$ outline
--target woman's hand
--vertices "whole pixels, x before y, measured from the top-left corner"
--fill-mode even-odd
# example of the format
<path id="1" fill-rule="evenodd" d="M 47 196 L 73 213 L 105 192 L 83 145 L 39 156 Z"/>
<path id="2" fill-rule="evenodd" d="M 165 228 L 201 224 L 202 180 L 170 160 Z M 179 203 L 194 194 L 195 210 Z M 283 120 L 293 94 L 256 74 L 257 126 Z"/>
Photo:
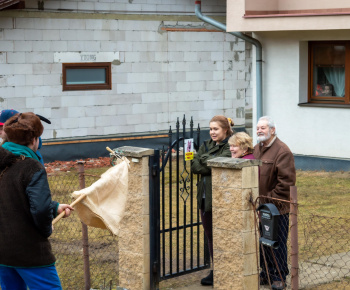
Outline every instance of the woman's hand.
<path id="1" fill-rule="evenodd" d="M 63 218 L 66 218 L 70 216 L 72 210 L 73 212 L 74 210 L 75 209 L 68 204 L 59 204 L 57 211 L 58 214 L 63 213 L 61 212 L 65 211 L 65 214 Z"/>

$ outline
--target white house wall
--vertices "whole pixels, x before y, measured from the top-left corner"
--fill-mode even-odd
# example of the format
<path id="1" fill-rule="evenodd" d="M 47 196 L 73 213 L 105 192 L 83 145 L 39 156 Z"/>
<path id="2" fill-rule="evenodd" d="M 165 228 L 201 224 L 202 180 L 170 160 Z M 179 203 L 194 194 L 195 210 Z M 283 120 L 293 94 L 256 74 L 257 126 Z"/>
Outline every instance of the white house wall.
<path id="1" fill-rule="evenodd" d="M 350 137 L 347 133 L 347 124 L 349 120 L 349 109 L 321 107 L 302 107 L 297 104 L 307 100 L 307 65 L 307 42 L 314 40 L 350 40 L 349 31 L 339 31 L 313 32 L 282 32 L 258 33 L 254 35 L 261 41 L 263 49 L 263 107 L 264 115 L 270 115 L 275 121 L 277 125 L 277 133 L 281 140 L 285 142 L 295 154 L 310 155 L 325 157 L 350 158 L 350 151 L 348 147 Z"/>
<path id="2" fill-rule="evenodd" d="M 209 32 L 163 31 L 161 27 L 188 28 L 203 28 L 204 24 L 193 17 L 191 21 L 179 20 L 169 20 L 166 15 L 159 19 L 160 11 L 168 10 L 170 14 L 188 14 L 194 10 L 194 2 L 184 1 L 176 1 L 177 5 L 169 5 L 175 1 L 132 0 L 115 3 L 96 1 L 44 1 L 45 11 L 33 13 L 37 5 L 37 1 L 25 1 L 29 13 L 2 11 L 0 15 L 0 109 L 14 109 L 21 111 L 33 111 L 50 119 L 53 124 L 45 126 L 44 139 L 71 138 L 86 136 L 99 136 L 132 133 L 145 133 L 166 130 L 175 122 L 177 117 L 193 116 L 195 122 L 206 128 L 212 115 L 223 114 L 232 117 L 237 125 L 245 125 L 245 107 L 250 108 L 252 99 L 249 87 L 250 75 L 250 46 L 246 47 L 244 42 L 224 32 Z M 110 58 L 112 65 L 112 90 L 76 91 L 62 91 L 62 55 L 79 63 L 79 55 L 91 53 Z M 84 10 L 126 10 L 126 14 L 118 20 L 100 14 L 80 13 Z M 225 11 L 225 1 L 208 1 L 204 11 Z M 143 16 L 142 11 L 154 12 L 158 17 L 156 21 Z M 54 9 L 69 9 L 78 10 L 71 13 L 57 11 L 53 14 Z M 141 14 L 130 13 L 135 11 Z"/>

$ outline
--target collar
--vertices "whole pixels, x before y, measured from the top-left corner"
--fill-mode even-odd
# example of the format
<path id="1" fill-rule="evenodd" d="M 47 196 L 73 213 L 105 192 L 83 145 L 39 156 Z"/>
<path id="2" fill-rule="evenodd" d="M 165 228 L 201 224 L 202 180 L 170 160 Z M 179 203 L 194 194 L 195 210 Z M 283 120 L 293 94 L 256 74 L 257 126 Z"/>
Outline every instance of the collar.
<path id="1" fill-rule="evenodd" d="M 5 149 L 11 152 L 15 155 L 19 156 L 23 155 L 26 157 L 32 158 L 38 161 L 39 161 L 39 159 L 36 153 L 28 147 L 23 145 L 18 144 L 11 142 L 7 142 L 2 145 L 2 147 Z"/>
<path id="2" fill-rule="evenodd" d="M 263 143 L 260 143 L 263 148 L 263 146 L 266 147 L 271 147 L 275 140 L 276 140 L 277 136 L 274 136 L 274 137 L 268 145 L 264 146 Z"/>

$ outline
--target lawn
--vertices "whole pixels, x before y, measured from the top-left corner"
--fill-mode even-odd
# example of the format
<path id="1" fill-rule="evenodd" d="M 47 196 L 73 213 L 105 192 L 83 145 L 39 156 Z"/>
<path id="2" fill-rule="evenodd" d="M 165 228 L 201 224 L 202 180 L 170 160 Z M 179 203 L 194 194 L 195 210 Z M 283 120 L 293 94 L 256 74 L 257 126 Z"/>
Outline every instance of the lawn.
<path id="1" fill-rule="evenodd" d="M 298 218 L 299 232 L 299 261 L 316 259 L 322 256 L 348 251 L 350 238 L 349 234 L 350 230 L 349 224 L 350 216 L 350 172 L 331 172 L 297 171 L 297 183 L 299 210 Z M 78 289 L 77 285 L 83 285 L 83 265 L 81 235 L 81 225 L 76 214 L 71 218 L 58 223 L 52 237 L 53 247 L 58 260 L 57 265 L 65 289 Z M 90 256 L 91 265 L 92 287 L 97 288 L 102 284 L 107 284 L 112 280 L 112 285 L 117 285 L 117 251 L 117 238 L 111 237 L 108 232 L 89 228 Z M 79 180 L 76 172 L 73 168 L 71 172 L 57 172 L 49 179 L 54 199 L 60 202 L 71 203 L 70 192 L 79 189 Z M 171 207 L 164 208 L 164 226 L 175 225 L 179 219 L 180 227 L 183 222 L 184 215 L 182 210 L 184 203 L 184 199 L 179 197 L 180 210 L 177 210 L 176 203 L 172 207 L 172 214 L 169 213 Z M 186 275 L 182 277 L 162 282 L 164 289 L 172 286 L 172 280 L 181 280 L 184 285 L 198 282 L 198 275 Z M 86 169 L 86 186 L 88 186 L 102 174 L 108 167 L 93 169 Z M 176 202 L 178 195 L 175 176 L 170 187 L 169 181 L 165 182 L 166 192 L 163 198 L 169 206 L 169 189 L 172 189 L 172 199 Z M 180 258 L 180 269 L 184 263 L 182 259 L 186 245 L 182 243 L 178 245 L 173 235 L 173 246 L 166 242 L 165 246 L 169 251 L 171 247 L 174 252 L 179 248 Z M 191 215 L 189 210 L 191 196 L 186 201 L 186 208 L 187 224 Z M 195 196 L 197 191 L 194 187 L 193 193 L 194 220 L 197 220 Z M 177 267 L 177 262 L 166 253 L 166 259 L 172 260 L 173 266 Z M 344 279 L 341 283 L 349 286 L 349 279 Z M 197 236 L 197 229 L 193 228 L 193 234 Z M 200 246 L 202 258 L 203 245 L 201 242 Z M 183 231 L 179 230 L 179 237 L 183 236 Z M 193 251 L 196 252 L 197 247 L 195 243 Z M 187 238 L 191 234 L 188 229 Z M 170 172 L 165 172 L 167 177 Z M 169 270 L 167 265 L 165 272 Z M 328 284 L 328 289 L 337 289 L 331 288 Z"/>

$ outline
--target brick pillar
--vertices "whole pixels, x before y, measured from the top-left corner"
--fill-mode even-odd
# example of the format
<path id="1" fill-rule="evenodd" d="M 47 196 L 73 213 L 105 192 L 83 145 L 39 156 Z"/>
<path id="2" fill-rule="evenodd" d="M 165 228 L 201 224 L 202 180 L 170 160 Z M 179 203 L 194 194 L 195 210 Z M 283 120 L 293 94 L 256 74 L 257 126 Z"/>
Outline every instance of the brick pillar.
<path id="1" fill-rule="evenodd" d="M 258 289 L 257 251 L 255 242 L 257 238 L 255 234 L 254 215 L 253 207 L 250 200 L 255 200 L 258 195 L 258 166 L 261 162 L 257 160 L 237 159 L 223 157 L 219 157 L 208 161 L 207 165 L 212 167 L 212 181 L 213 201 L 212 205 L 213 213 L 213 237 L 214 271 L 214 288 L 231 290 L 236 289 L 242 289 L 251 290 Z"/>
<path id="2" fill-rule="evenodd" d="M 121 222 L 118 242 L 119 246 L 119 285 L 130 290 L 150 289 L 150 246 L 149 223 L 149 156 L 155 154 L 153 149 L 125 146 L 123 147 L 115 148 L 127 157 L 130 162 L 128 189 L 128 196 L 125 214 Z"/>

